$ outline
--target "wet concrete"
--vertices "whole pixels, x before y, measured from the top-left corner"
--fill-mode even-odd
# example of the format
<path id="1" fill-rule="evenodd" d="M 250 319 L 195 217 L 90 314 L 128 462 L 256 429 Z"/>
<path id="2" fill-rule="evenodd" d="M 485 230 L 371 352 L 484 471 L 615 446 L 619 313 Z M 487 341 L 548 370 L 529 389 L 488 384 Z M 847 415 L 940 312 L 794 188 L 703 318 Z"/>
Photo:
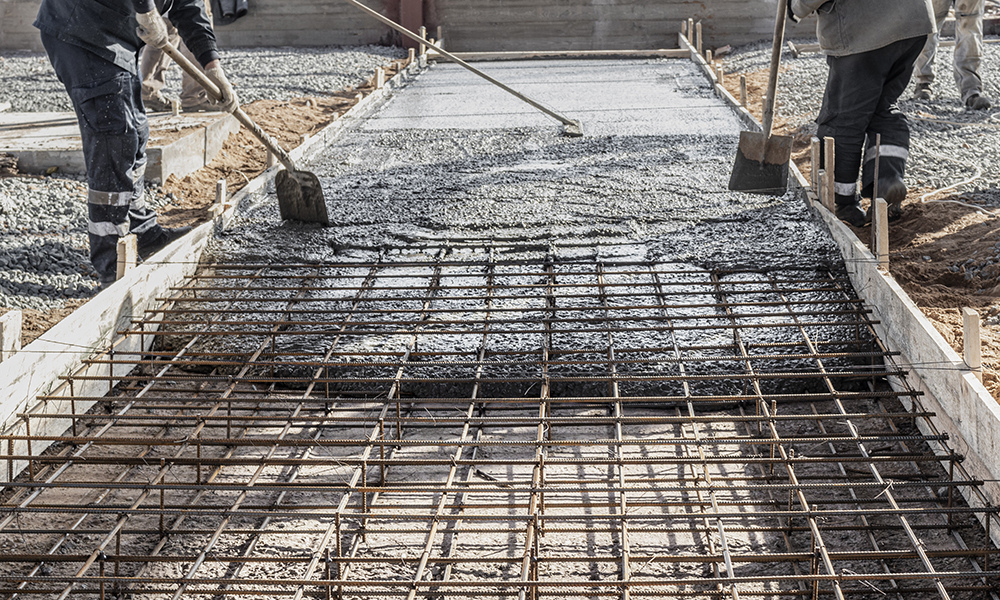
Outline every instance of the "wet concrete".
<path id="1" fill-rule="evenodd" d="M 482 64 L 481 69 L 584 125 L 585 138 L 561 137 L 559 123 L 455 65 L 435 65 L 402 90 L 375 116 L 349 130 L 308 168 L 321 178 L 333 227 L 325 229 L 280 221 L 274 196 L 246 210 L 213 248 L 214 258 L 222 260 L 284 262 L 367 259 L 384 248 L 452 240 L 495 240 L 516 244 L 539 243 L 557 248 L 583 245 L 606 249 L 617 257 L 683 261 L 704 267 L 830 266 L 842 260 L 822 224 L 815 222 L 800 199 L 791 193 L 779 198 L 727 191 L 727 184 L 738 142 L 739 122 L 687 60 L 653 59 L 646 60 L 552 61 Z"/>

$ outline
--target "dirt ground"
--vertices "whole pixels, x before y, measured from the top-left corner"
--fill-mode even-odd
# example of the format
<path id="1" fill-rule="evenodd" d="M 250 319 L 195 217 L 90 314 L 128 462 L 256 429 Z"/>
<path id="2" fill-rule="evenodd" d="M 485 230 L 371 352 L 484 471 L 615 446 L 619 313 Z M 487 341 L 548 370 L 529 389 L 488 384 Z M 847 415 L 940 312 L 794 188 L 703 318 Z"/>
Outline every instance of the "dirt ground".
<path id="1" fill-rule="evenodd" d="M 922 204 L 919 197 L 932 190 L 911 190 L 903 204 L 903 218 L 890 224 L 890 272 L 953 348 L 961 355 L 963 351 L 962 307 L 978 310 L 983 320 L 981 335 L 985 386 L 1000 401 L 1000 295 L 1000 285 L 995 285 L 1000 265 L 991 265 L 967 280 L 964 265 L 956 273 L 950 269 L 960 257 L 966 260 L 993 256 L 1000 233 L 1000 220 L 963 205 L 940 203 Z M 810 136 L 798 129 L 792 131 L 783 120 L 775 118 L 775 133 L 794 136 L 792 160 L 808 180 L 811 172 Z M 762 111 L 762 99 L 766 91 L 768 72 L 764 70 L 746 74 L 749 110 L 760 120 Z M 739 72 L 724 79 L 724 85 L 736 98 L 740 97 Z M 851 228 L 863 243 L 870 243 L 870 228 Z M 937 200 L 957 200 L 961 192 L 950 192 L 930 199 Z"/>

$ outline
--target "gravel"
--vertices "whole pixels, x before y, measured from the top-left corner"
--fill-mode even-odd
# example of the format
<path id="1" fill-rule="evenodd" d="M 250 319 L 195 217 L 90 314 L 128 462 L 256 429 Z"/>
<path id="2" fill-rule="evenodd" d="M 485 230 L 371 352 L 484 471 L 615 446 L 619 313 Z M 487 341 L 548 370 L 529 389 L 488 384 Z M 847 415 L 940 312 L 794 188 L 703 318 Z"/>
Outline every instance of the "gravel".
<path id="1" fill-rule="evenodd" d="M 59 174 L 44 177 L 28 176 L 0 178 L 0 312 L 7 308 L 49 310 L 61 308 L 67 299 L 91 297 L 98 291 L 98 281 L 88 259 L 85 177 Z M 403 49 L 381 46 L 331 48 L 223 49 L 222 56 L 227 73 L 245 104 L 260 99 L 285 100 L 300 96 L 323 95 L 361 84 L 371 76 L 375 67 L 405 56 Z M 10 102 L 12 112 L 54 112 L 73 111 L 68 96 L 56 77 L 45 54 L 12 52 L 0 54 L 0 103 Z M 146 203 L 158 209 L 175 201 L 158 186 L 150 185 Z M 175 66 L 167 74 L 167 93 L 177 95 L 180 85 L 180 70 Z"/>

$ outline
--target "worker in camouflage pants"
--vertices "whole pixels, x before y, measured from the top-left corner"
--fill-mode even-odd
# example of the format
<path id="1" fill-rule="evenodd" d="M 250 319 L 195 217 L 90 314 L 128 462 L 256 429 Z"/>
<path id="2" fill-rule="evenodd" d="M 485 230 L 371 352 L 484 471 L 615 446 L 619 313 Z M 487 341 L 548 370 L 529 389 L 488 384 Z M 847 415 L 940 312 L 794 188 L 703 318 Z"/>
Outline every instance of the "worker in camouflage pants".
<path id="1" fill-rule="evenodd" d="M 985 110 L 991 107 L 991 100 L 982 93 L 982 81 L 979 75 L 979 68 L 983 52 L 983 36 L 984 0 L 932 0 L 939 32 L 951 7 L 955 8 L 955 28 L 954 75 L 962 100 L 966 107 L 976 110 Z M 915 64 L 914 73 L 916 80 L 915 98 L 921 100 L 930 100 L 932 96 L 931 90 L 934 79 L 934 65 L 936 53 L 940 40 L 940 33 L 930 36 Z"/>

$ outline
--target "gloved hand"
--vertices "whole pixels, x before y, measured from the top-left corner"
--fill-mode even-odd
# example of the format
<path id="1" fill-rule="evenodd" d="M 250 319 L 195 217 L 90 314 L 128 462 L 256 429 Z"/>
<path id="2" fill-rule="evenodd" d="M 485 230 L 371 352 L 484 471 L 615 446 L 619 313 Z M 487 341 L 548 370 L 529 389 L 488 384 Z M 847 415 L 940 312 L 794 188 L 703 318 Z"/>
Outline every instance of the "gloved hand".
<path id="1" fill-rule="evenodd" d="M 232 114 L 239 106 L 239 101 L 233 88 L 226 77 L 221 66 L 215 66 L 205 69 L 205 75 L 222 91 L 222 99 L 217 102 L 223 110 Z"/>
<path id="2" fill-rule="evenodd" d="M 136 18 L 139 25 L 137 29 L 137 34 L 145 43 L 155 47 L 160 48 L 168 42 L 168 35 L 166 26 L 161 15 L 155 9 L 146 13 L 137 13 Z"/>

